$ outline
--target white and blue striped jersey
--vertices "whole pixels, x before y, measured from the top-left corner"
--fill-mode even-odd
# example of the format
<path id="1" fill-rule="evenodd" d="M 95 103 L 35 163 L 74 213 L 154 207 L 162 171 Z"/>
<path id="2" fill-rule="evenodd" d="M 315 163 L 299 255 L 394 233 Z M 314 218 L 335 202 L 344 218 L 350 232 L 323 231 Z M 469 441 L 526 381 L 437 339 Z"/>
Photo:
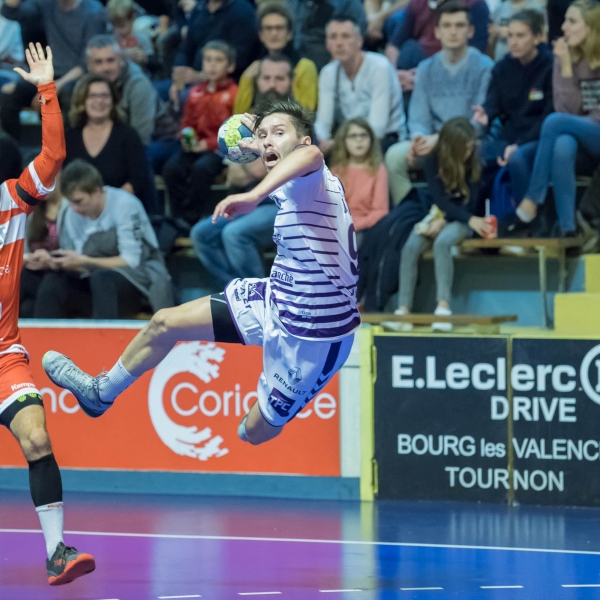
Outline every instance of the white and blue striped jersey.
<path id="1" fill-rule="evenodd" d="M 270 273 L 271 305 L 286 330 L 292 335 L 303 339 L 334 340 L 344 337 L 361 325 L 356 296 L 358 274 L 356 234 L 340 180 L 323 164 L 321 168 L 306 176 L 297 178 L 283 185 L 270 195 L 279 208 L 275 221 L 273 238 L 277 246 L 277 255 Z"/>

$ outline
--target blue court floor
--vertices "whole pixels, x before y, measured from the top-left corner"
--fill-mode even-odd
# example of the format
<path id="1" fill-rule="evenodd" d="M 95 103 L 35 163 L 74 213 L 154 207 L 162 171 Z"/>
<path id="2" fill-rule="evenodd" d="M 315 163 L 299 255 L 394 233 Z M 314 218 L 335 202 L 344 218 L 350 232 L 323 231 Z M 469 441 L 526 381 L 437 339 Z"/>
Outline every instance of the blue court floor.
<path id="1" fill-rule="evenodd" d="M 44 547 L 35 512 L 26 493 L 0 491 L 0 598 L 14 600 L 129 600 L 195 598 L 214 600 L 279 597 L 283 600 L 466 599 L 505 600 L 538 599 L 551 600 L 600 598 L 600 510 L 441 503 L 387 502 L 369 503 L 227 498 L 90 494 L 65 494 L 66 542 L 96 556 L 97 571 L 67 586 L 52 589 L 45 584 Z"/>

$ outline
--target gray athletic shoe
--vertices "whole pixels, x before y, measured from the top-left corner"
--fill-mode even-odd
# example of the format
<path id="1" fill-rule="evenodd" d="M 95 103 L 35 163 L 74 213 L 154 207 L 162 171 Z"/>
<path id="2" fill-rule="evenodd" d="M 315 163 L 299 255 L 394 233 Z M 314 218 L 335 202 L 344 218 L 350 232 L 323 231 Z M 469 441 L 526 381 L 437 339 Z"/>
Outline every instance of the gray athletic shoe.
<path id="1" fill-rule="evenodd" d="M 113 404 L 101 401 L 99 390 L 99 377 L 91 377 L 76 366 L 71 359 L 55 351 L 47 351 L 42 360 L 42 365 L 49 378 L 58 386 L 67 389 L 73 393 L 83 411 L 93 419 L 100 416 Z"/>

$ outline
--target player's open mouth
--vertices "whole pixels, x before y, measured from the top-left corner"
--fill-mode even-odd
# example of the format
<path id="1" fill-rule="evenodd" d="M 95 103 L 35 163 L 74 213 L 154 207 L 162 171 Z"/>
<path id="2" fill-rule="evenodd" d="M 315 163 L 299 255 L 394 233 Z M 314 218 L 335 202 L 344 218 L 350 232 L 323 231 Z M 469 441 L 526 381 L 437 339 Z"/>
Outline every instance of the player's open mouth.
<path id="1" fill-rule="evenodd" d="M 279 156 L 274 152 L 273 151 L 269 151 L 265 153 L 265 157 L 264 158 L 266 166 L 274 166 L 277 162 L 279 160 Z"/>

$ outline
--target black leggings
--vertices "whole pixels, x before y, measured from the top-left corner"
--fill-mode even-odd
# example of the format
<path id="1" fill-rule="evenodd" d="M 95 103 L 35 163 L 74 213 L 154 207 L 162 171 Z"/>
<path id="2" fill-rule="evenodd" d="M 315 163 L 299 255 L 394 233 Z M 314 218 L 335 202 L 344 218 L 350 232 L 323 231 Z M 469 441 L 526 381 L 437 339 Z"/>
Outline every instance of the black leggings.
<path id="1" fill-rule="evenodd" d="M 89 277 L 81 278 L 76 274 L 63 271 L 54 271 L 46 272 L 39 286 L 34 309 L 34 318 L 47 319 L 54 319 L 78 317 L 98 319 L 114 319 L 132 317 L 144 307 L 145 299 L 139 290 L 119 272 L 106 269 L 97 269 Z"/>

